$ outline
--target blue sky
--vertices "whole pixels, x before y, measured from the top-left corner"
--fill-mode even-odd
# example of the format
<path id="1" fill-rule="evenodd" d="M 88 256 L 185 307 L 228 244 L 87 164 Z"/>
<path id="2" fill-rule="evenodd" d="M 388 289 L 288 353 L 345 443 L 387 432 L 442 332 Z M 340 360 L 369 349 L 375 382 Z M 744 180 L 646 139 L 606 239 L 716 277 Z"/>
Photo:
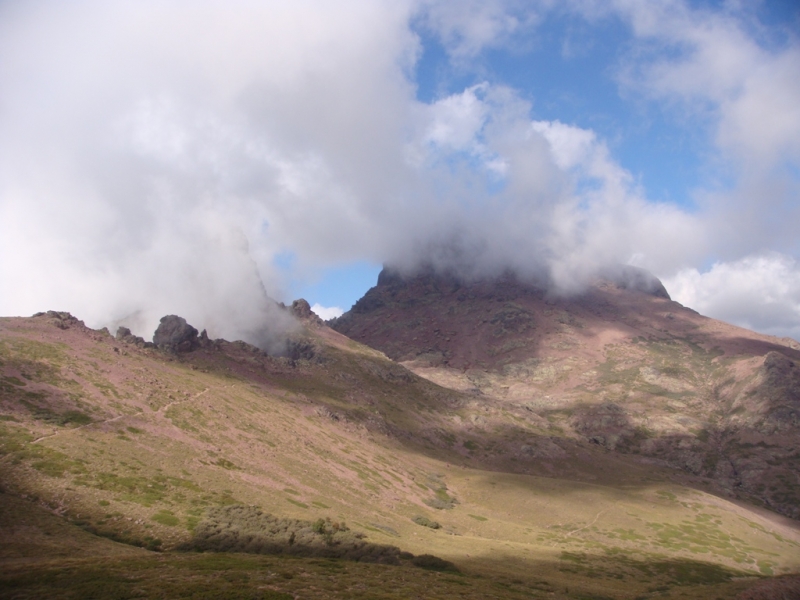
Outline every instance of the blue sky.
<path id="1" fill-rule="evenodd" d="M 800 40 L 800 9 L 795 2 L 592 0 L 395 0 L 260 2 L 208 0 L 12 1 L 0 3 L 0 294 L 0 314 L 25 314 L 52 308 L 71 311 L 95 326 L 126 325 L 147 337 L 162 314 L 177 313 L 216 336 L 258 339 L 276 317 L 265 305 L 264 292 L 284 302 L 303 296 L 326 317 L 346 310 L 375 282 L 382 263 L 410 272 L 423 263 L 478 278 L 511 268 L 523 276 L 546 273 L 555 293 L 576 294 L 607 265 L 625 263 L 647 268 L 661 278 L 675 299 L 703 313 L 772 334 L 800 337 Z"/>

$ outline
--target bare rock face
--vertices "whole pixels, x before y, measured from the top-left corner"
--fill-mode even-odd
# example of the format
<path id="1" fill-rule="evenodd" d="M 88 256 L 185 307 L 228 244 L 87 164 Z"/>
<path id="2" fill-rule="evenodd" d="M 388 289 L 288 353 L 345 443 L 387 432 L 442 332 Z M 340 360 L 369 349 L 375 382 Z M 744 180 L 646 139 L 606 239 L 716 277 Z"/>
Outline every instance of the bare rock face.
<path id="1" fill-rule="evenodd" d="M 187 323 L 184 318 L 174 315 L 169 315 L 161 318 L 160 324 L 154 334 L 153 343 L 159 348 L 176 352 L 188 352 L 193 350 L 200 346 L 200 342 L 198 338 L 198 330 Z"/>
<path id="2" fill-rule="evenodd" d="M 312 312 L 309 304 L 306 300 L 301 298 L 296 300 L 292 302 L 291 309 L 292 314 L 300 318 L 307 318 L 311 316 Z"/>
<path id="3" fill-rule="evenodd" d="M 665 299 L 670 300 L 670 296 L 661 281 L 646 270 L 632 266 L 624 265 L 611 270 L 606 274 L 619 288 L 627 290 L 639 291 L 652 296 Z"/>
<path id="4" fill-rule="evenodd" d="M 323 325 L 322 319 L 312 311 L 308 301 L 302 298 L 293 301 L 290 310 L 292 315 L 303 321 L 312 323 L 316 325 Z"/>

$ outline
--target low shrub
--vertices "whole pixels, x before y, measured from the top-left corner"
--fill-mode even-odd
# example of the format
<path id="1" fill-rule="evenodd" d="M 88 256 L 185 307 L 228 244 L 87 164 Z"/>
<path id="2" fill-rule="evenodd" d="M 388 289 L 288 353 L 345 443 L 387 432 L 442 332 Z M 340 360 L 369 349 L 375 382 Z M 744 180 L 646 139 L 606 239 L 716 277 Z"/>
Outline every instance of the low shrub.
<path id="1" fill-rule="evenodd" d="M 413 518 L 413 521 L 419 525 L 433 529 L 438 529 L 442 526 L 436 521 L 433 521 L 423 516 L 417 516 Z"/>
<path id="2" fill-rule="evenodd" d="M 449 510 L 455 507 L 459 502 L 456 498 L 449 495 L 447 485 L 441 480 L 441 476 L 434 474 L 428 474 L 425 486 L 433 491 L 435 495 L 433 498 L 423 499 L 424 503 L 433 508 L 439 510 Z"/>
<path id="3" fill-rule="evenodd" d="M 332 522 L 328 519 L 309 521 L 276 517 L 261 511 L 257 506 L 231 505 L 210 509 L 203 520 L 195 526 L 193 539 L 177 548 L 184 551 L 240 552 L 259 554 L 283 554 L 308 557 L 341 558 L 355 561 L 388 564 L 399 564 L 401 550 L 394 546 L 374 544 L 364 541 L 364 534 L 351 531 L 345 523 Z"/>

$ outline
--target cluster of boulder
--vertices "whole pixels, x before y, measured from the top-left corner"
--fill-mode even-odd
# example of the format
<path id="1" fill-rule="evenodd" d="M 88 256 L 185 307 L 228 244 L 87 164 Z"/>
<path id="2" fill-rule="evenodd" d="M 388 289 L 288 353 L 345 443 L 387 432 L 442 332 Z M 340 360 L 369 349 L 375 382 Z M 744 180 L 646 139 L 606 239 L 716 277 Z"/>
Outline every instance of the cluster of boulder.
<path id="1" fill-rule="evenodd" d="M 141 348 L 148 347 L 154 347 L 153 342 L 146 342 L 142 337 L 134 335 L 128 327 L 119 327 L 115 335 L 116 340 L 126 344 L 133 345 Z"/>
<path id="2" fill-rule="evenodd" d="M 39 312 L 33 315 L 34 318 L 46 317 L 51 324 L 60 329 L 64 330 L 77 325 L 84 326 L 83 322 L 70 314 L 69 312 L 51 310 L 46 312 Z"/>
<path id="3" fill-rule="evenodd" d="M 183 318 L 175 314 L 162 317 L 151 342 L 135 334 L 127 327 L 119 326 L 114 337 L 117 341 L 127 345 L 142 348 L 154 348 L 173 353 L 186 353 L 205 347 L 218 345 L 223 340 L 210 340 L 205 329 L 201 333 Z M 317 354 L 315 344 L 304 336 L 296 336 L 288 335 L 285 341 L 285 348 L 276 354 L 287 357 L 290 361 L 315 359 Z M 291 306 L 279 305 L 297 319 L 311 326 L 321 326 L 325 323 L 314 313 L 306 299 L 294 300 Z M 48 311 L 38 313 L 33 316 L 47 318 L 53 325 L 61 329 L 67 329 L 75 325 L 84 326 L 83 322 L 77 319 L 67 312 Z M 242 341 L 236 343 L 258 352 L 263 351 Z M 105 327 L 102 331 L 109 333 Z"/>
<path id="4" fill-rule="evenodd" d="M 170 352 L 189 352 L 210 343 L 205 329 L 198 337 L 198 330 L 187 323 L 185 319 L 176 315 L 168 315 L 161 318 L 160 323 L 154 334 L 153 342 L 147 342 L 142 337 L 134 335 L 128 327 L 118 327 L 115 337 L 120 342 L 142 348 L 158 348 Z"/>
<path id="5" fill-rule="evenodd" d="M 167 352 L 184 353 L 217 344 L 220 340 L 213 341 L 209 339 L 206 330 L 200 332 L 183 318 L 176 315 L 168 315 L 161 318 L 160 323 L 153 336 L 153 342 L 146 342 L 143 338 L 136 336 L 126 327 L 120 327 L 117 332 L 116 339 L 124 343 L 146 348 L 157 348 Z M 286 354 L 290 360 L 311 360 L 315 355 L 315 347 L 313 343 L 305 339 L 286 339 Z M 294 301 L 290 311 L 299 318 L 308 320 L 319 319 L 311 310 L 306 300 Z M 233 343 L 256 352 L 261 352 L 258 348 L 244 342 Z"/>

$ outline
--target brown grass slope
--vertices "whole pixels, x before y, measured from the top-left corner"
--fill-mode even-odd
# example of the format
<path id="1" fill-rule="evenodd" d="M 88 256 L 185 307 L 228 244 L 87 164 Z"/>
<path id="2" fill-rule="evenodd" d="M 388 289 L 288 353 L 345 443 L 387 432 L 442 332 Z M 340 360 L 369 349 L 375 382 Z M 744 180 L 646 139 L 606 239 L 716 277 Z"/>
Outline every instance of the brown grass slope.
<path id="1" fill-rule="evenodd" d="M 575 435 L 537 407 L 444 387 L 418 376 L 374 350 L 350 340 L 309 317 L 291 345 L 293 358 L 273 358 L 242 342 L 209 341 L 193 352 L 174 354 L 119 341 L 63 313 L 0 320 L 0 524 L 1 597 L 202 597 L 201 589 L 217 590 L 219 597 L 554 598 L 714 597 L 731 597 L 753 586 L 757 577 L 796 572 L 800 564 L 800 536 L 792 523 L 718 496 L 700 480 L 654 464 L 644 464 Z M 277 519 L 344 524 L 366 542 L 453 561 L 462 573 L 425 572 L 405 561 L 398 565 L 344 564 L 324 558 L 229 555 L 220 559 L 164 551 L 192 541 L 195 530 L 208 531 L 222 507 L 253 506 Z M 753 398 L 741 385 L 736 392 L 748 403 Z M 497 384 L 487 370 L 485 390 Z"/>

